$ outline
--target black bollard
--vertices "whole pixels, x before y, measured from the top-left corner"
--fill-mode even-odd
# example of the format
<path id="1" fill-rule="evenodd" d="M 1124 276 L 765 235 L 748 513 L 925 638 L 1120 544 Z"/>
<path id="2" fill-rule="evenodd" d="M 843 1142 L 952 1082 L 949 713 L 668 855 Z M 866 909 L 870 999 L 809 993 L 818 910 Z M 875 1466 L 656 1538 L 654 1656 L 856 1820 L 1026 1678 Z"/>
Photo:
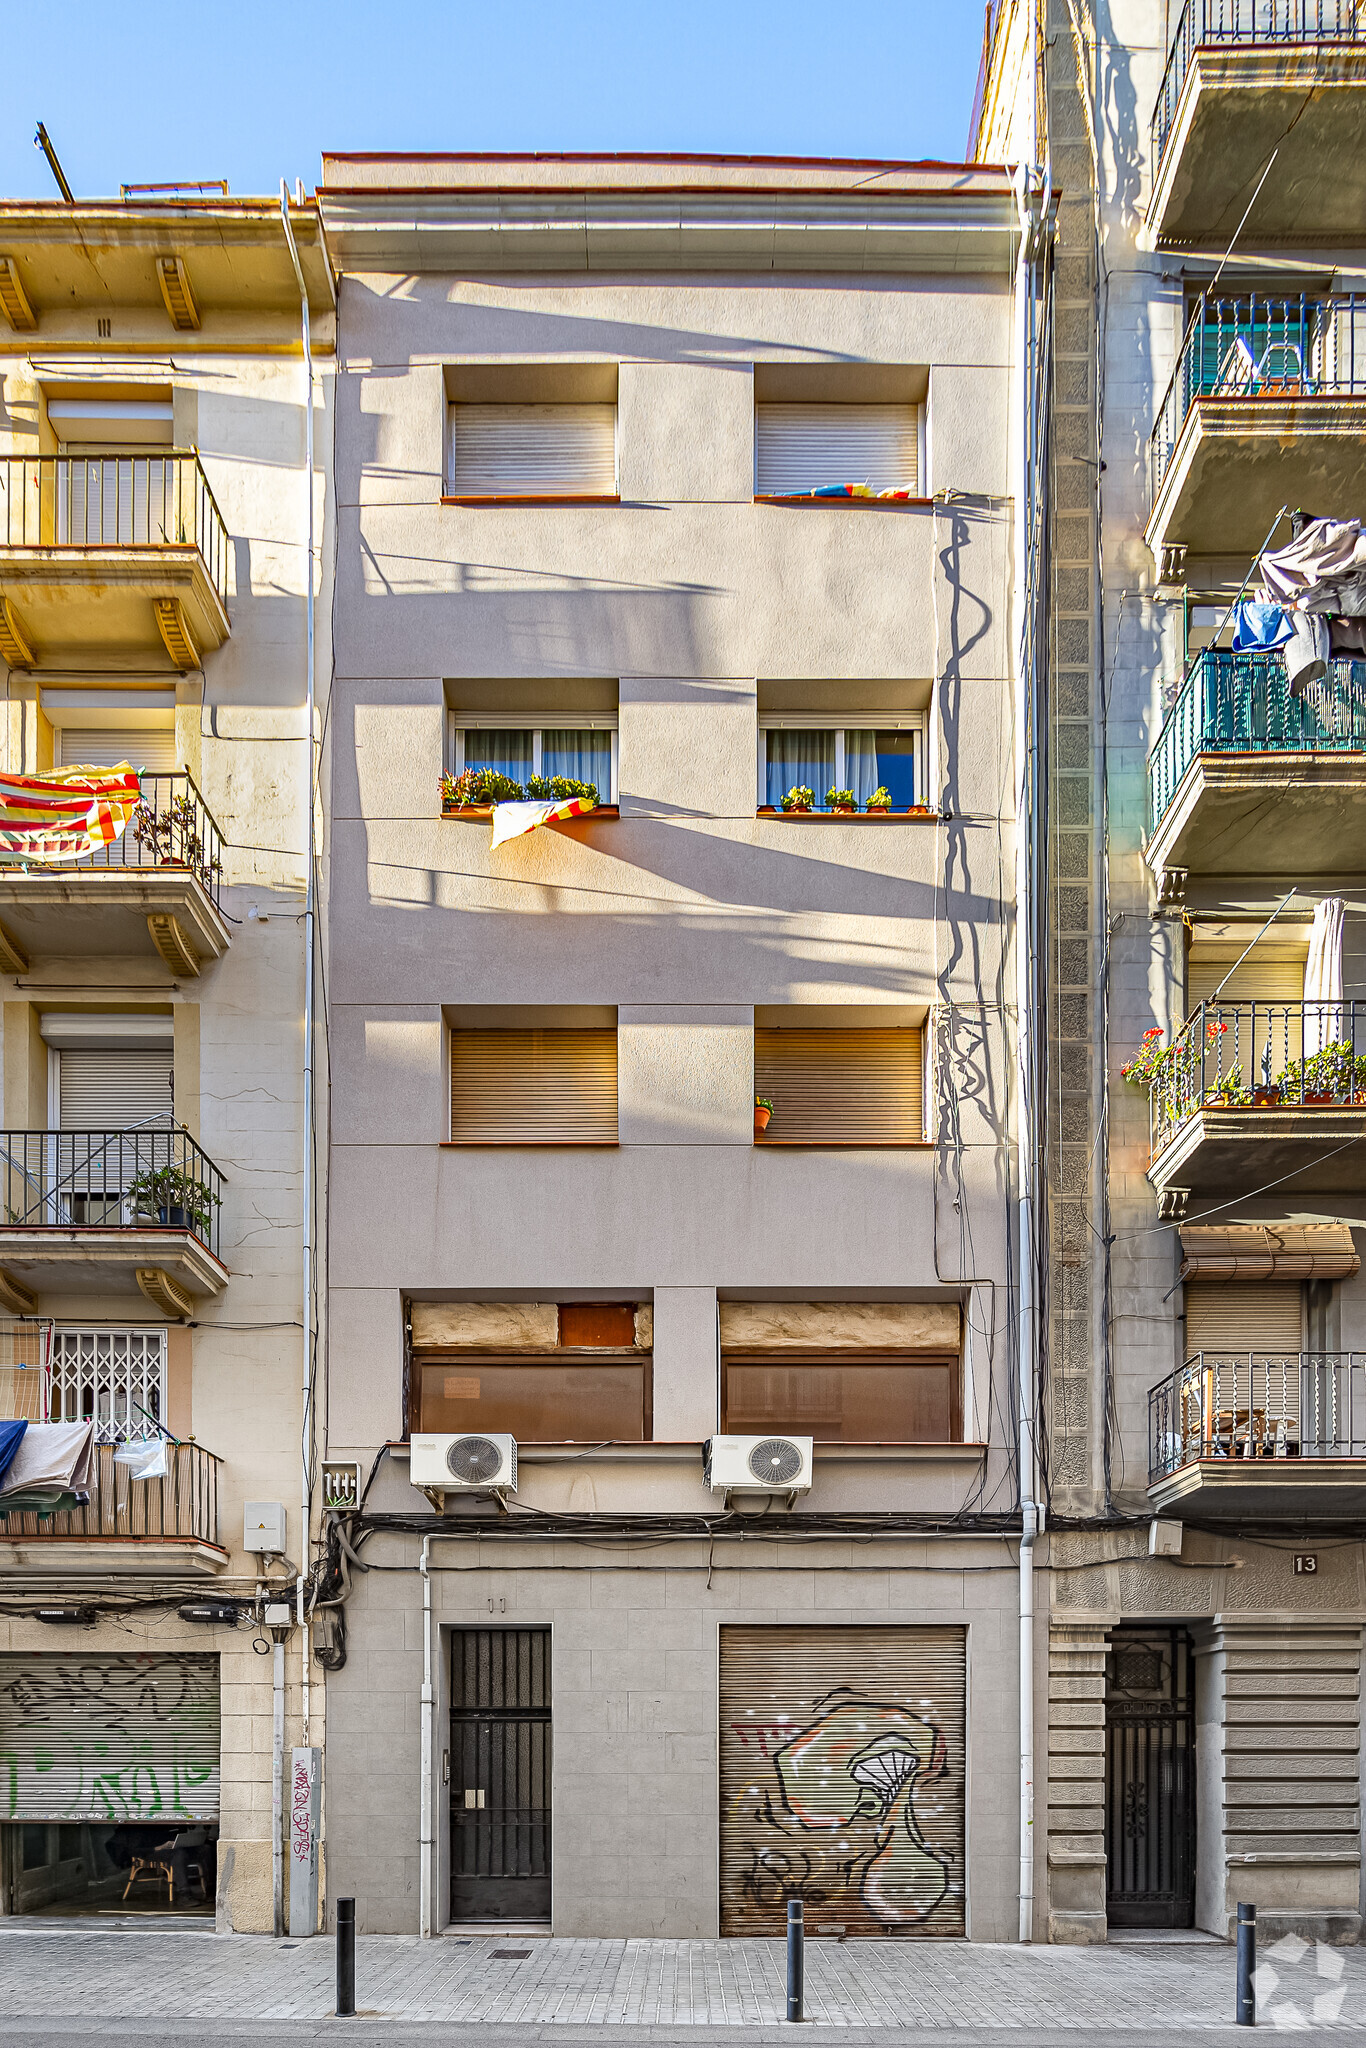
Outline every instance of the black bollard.
<path id="1" fill-rule="evenodd" d="M 1254 1979 L 1256 1964 L 1256 1905 L 1239 1902 L 1237 1906 L 1236 1997 L 1235 2023 L 1244 2026 L 1256 2026 L 1256 2013 Z"/>
<path id="2" fill-rule="evenodd" d="M 787 1907 L 787 2021 L 800 2023 L 804 2018 L 804 1908 L 801 1899 L 789 1899 Z"/>
<path id="3" fill-rule="evenodd" d="M 336 1905 L 336 2017 L 355 2016 L 355 1897 L 338 1898 Z"/>

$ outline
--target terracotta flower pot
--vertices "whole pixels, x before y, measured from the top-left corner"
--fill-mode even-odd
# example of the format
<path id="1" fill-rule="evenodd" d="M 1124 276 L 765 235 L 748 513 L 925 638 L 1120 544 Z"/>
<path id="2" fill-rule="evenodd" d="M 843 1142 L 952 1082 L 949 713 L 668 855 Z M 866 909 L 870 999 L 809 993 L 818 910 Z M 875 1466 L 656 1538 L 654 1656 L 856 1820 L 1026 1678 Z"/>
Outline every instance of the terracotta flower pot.
<path id="1" fill-rule="evenodd" d="M 811 805 L 793 805 L 789 806 L 783 806 L 783 810 L 787 815 L 800 814 L 810 814 L 813 808 Z"/>
<path id="2" fill-rule="evenodd" d="M 1253 1107 L 1271 1107 L 1278 1106 L 1280 1099 L 1280 1087 L 1276 1083 L 1269 1086 L 1256 1085 L 1253 1091 Z"/>
<path id="3" fill-rule="evenodd" d="M 768 1108 L 756 1104 L 754 1111 L 754 1130 L 756 1136 L 763 1134 L 767 1129 L 772 1113 Z"/>
<path id="4" fill-rule="evenodd" d="M 1334 1100 L 1333 1091 L 1327 1091 L 1306 1092 L 1303 1098 L 1304 1106 L 1330 1106 Z"/>

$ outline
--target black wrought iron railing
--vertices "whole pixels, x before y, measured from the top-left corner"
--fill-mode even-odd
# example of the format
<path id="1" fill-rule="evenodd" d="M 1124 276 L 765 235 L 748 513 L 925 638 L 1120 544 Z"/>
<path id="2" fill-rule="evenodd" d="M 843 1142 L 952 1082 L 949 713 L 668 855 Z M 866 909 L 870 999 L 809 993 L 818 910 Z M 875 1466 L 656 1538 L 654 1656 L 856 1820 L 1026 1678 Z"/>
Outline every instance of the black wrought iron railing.
<path id="1" fill-rule="evenodd" d="M 1334 659 L 1326 676 L 1297 697 L 1290 693 L 1284 661 L 1279 654 L 1235 653 L 1222 649 L 1206 649 L 1200 654 L 1163 725 L 1149 761 L 1150 823 L 1155 829 L 1169 807 L 1192 761 L 1202 754 L 1366 752 L 1366 660 Z"/>
<path id="2" fill-rule="evenodd" d="M 21 1537 L 27 1540 L 117 1539 L 134 1540 L 190 1539 L 218 1544 L 218 1496 L 220 1459 L 200 1446 L 189 1442 L 166 1445 L 164 1475 L 145 1479 L 135 1478 L 128 1467 L 116 1462 L 114 1444 L 95 1445 L 89 1502 L 59 1513 L 42 1514 L 29 1510 L 6 1512 L 0 1497 L 0 1541 Z"/>
<path id="3" fill-rule="evenodd" d="M 146 450 L 104 451 L 97 455 L 11 456 L 0 458 L 0 545 L 86 548 L 196 546 L 219 597 L 227 603 L 228 532 L 196 452 Z"/>
<path id="4" fill-rule="evenodd" d="M 1153 118 L 1152 137 L 1153 177 L 1157 178 L 1168 141 L 1175 126 L 1181 97 L 1195 51 L 1204 46 L 1366 42 L 1366 11 L 1361 0 L 1187 0 L 1173 38 Z"/>
<path id="5" fill-rule="evenodd" d="M 189 1231 L 217 1256 L 219 1245 L 219 1219 L 223 1175 L 185 1130 L 172 1126 L 168 1118 L 158 1124 L 110 1131 L 23 1130 L 0 1133 L 0 1184 L 4 1205 L 0 1244 L 7 1229 L 47 1227 Z"/>
<path id="6" fill-rule="evenodd" d="M 1265 1460 L 1297 1458 L 1366 1457 L 1366 1353 L 1215 1352 L 1199 1351 L 1149 1393 L 1149 1481 L 1203 1459 Z"/>
<path id="7" fill-rule="evenodd" d="M 4 866 L 10 874 L 35 870 L 77 875 L 87 869 L 126 871 L 186 869 L 195 874 L 218 905 L 221 901 L 223 836 L 192 778 L 184 771 L 147 773 L 139 770 L 140 802 L 119 838 L 74 861 L 46 863 L 24 854 L 9 855 Z M 129 757 L 136 763 L 137 734 L 129 733 Z"/>
<path id="8" fill-rule="evenodd" d="M 1268 296 L 1252 293 L 1233 297 L 1201 296 L 1188 321 L 1176 366 L 1160 407 L 1152 437 L 1153 490 L 1160 488 L 1190 412 L 1201 398 L 1260 400 L 1366 395 L 1366 294 Z"/>
<path id="9" fill-rule="evenodd" d="M 1203 1110 L 1366 1107 L 1366 1002 L 1349 1000 L 1296 1002 L 1206 1001 L 1196 1006 L 1169 1048 L 1159 1054 L 1150 1090 L 1152 1151 L 1155 1156 L 1171 1142 L 1190 1117 Z"/>

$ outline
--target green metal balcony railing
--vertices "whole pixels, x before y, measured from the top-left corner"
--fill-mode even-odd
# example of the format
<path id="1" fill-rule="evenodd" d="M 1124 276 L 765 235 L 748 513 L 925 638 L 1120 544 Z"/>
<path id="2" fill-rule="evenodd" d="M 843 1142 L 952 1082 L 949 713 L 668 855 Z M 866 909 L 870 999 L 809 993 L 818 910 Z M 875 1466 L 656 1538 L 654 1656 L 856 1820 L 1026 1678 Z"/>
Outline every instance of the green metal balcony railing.
<path id="1" fill-rule="evenodd" d="M 1155 830 L 1170 806 L 1192 762 L 1202 754 L 1366 752 L 1366 659 L 1335 659 L 1326 676 L 1298 696 L 1292 696 L 1280 654 L 1234 653 L 1219 648 L 1202 651 L 1163 725 L 1149 760 L 1150 825 Z"/>
<path id="2" fill-rule="evenodd" d="M 0 1189 L 4 1204 L 0 1246 L 8 1228 L 168 1229 L 191 1232 L 217 1257 L 223 1175 L 188 1134 L 165 1118 L 120 1130 L 24 1130 L 0 1132 Z"/>
<path id="3" fill-rule="evenodd" d="M 228 533 L 197 455 L 191 451 L 111 451 L 91 456 L 0 457 L 0 545 L 12 547 L 85 548 L 196 546 L 220 599 L 227 602 Z"/>
<path id="4" fill-rule="evenodd" d="M 1163 1053 L 1150 1085 L 1151 1141 L 1154 1158 L 1173 1140 L 1191 1117 L 1204 1110 L 1243 1108 L 1316 1110 L 1347 1106 L 1366 1107 L 1366 1001 L 1343 1000 L 1294 1002 L 1208 1001 L 1199 1004 Z"/>
<path id="5" fill-rule="evenodd" d="M 1366 1353 L 1292 1353 L 1198 1352 L 1149 1393 L 1149 1483 L 1201 1459 L 1366 1458 Z"/>
<path id="6" fill-rule="evenodd" d="M 1366 41 L 1366 9 L 1360 0 L 1187 0 L 1174 35 L 1153 119 L 1152 134 L 1153 175 L 1155 181 L 1175 122 L 1182 93 L 1195 51 L 1204 46 L 1299 44 Z"/>
<path id="7" fill-rule="evenodd" d="M 218 1545 L 218 1494 L 221 1459 L 194 1442 L 167 1444 L 165 1474 L 144 1480 L 131 1475 L 128 1467 L 115 1463 L 115 1444 L 101 1443 L 94 1446 L 92 1480 L 88 1501 L 65 1511 L 43 1514 L 28 1510 L 5 1511 L 0 1497 L 0 1540 L 53 1541 L 116 1539 L 150 1542 L 177 1538 Z"/>
<path id="8" fill-rule="evenodd" d="M 1160 408 L 1152 435 L 1153 493 L 1158 493 L 1190 413 L 1201 398 L 1260 401 L 1366 395 L 1366 294 L 1268 296 L 1254 293 L 1224 299 L 1202 294 L 1188 321 L 1176 366 Z"/>

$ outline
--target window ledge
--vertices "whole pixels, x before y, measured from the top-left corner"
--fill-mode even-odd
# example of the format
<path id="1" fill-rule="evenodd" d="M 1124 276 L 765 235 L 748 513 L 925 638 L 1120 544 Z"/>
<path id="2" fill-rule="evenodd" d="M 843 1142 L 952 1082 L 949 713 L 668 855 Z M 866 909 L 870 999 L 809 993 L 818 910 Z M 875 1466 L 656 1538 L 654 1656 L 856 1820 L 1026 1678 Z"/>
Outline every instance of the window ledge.
<path id="1" fill-rule="evenodd" d="M 553 1149 L 585 1150 L 590 1149 L 619 1149 L 619 1140 L 576 1138 L 565 1137 L 534 1140 L 523 1138 L 437 1141 L 439 1149 L 474 1150 L 532 1149 L 536 1150 Z"/>
<path id="2" fill-rule="evenodd" d="M 755 492 L 753 503 L 801 507 L 904 511 L 929 507 L 934 501 L 929 497 L 884 498 L 855 496 L 813 496 L 809 493 L 789 494 Z"/>
<path id="3" fill-rule="evenodd" d="M 813 1151 L 836 1149 L 882 1150 L 887 1149 L 919 1149 L 929 1151 L 935 1150 L 935 1141 L 931 1139 L 916 1140 L 888 1138 L 866 1139 L 796 1139 L 766 1136 L 754 1136 L 753 1143 L 754 1149 L 786 1148 Z"/>
<path id="4" fill-rule="evenodd" d="M 654 1464 L 701 1464 L 703 1442 L 647 1441 L 636 1442 L 532 1444 L 518 1440 L 519 1463 L 626 1463 L 644 1461 Z M 914 1463 L 950 1460 L 974 1463 L 986 1455 L 989 1446 L 981 1442 L 909 1443 L 844 1443 L 816 1441 L 813 1452 L 815 1463 Z M 392 1459 L 407 1460 L 411 1454 L 408 1441 L 393 1440 L 386 1446 Z"/>
<path id="5" fill-rule="evenodd" d="M 450 807 L 443 805 L 440 815 L 443 820 L 462 822 L 477 822 L 490 820 L 492 816 L 492 806 L 476 806 Z M 616 819 L 620 817 L 619 807 L 615 805 L 599 804 L 593 810 L 573 817 L 548 821 L 557 825 L 586 823 L 596 819 Z"/>
<path id="6" fill-rule="evenodd" d="M 524 492 L 503 494 L 495 493 L 461 494 L 443 493 L 440 501 L 443 506 L 461 506 L 465 507 L 494 506 L 506 507 L 544 505 L 617 505 L 622 502 L 619 493 Z"/>
<path id="7" fill-rule="evenodd" d="M 820 810 L 800 811 L 783 811 L 781 807 L 764 805 L 756 808 L 756 818 L 774 818 L 794 823 L 840 822 L 846 824 L 876 825 L 911 822 L 939 822 L 942 814 L 926 806 L 915 806 L 908 809 L 882 812 Z"/>

